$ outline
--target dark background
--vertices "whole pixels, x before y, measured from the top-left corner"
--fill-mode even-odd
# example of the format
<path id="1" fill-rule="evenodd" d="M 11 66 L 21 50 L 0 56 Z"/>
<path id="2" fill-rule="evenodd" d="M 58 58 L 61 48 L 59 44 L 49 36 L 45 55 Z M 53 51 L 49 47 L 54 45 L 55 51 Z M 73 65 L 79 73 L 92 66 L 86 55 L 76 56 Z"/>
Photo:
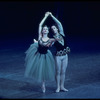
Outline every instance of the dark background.
<path id="1" fill-rule="evenodd" d="M 27 98 L 31 99 L 34 98 L 69 98 L 74 98 L 79 99 L 83 98 L 87 99 L 100 98 L 100 38 L 100 2 L 98 1 L 63 1 L 32 1 L 18 1 L 7 1 L 4 1 L 0 2 L 0 98 L 18 99 Z M 46 94 L 43 94 L 41 88 L 41 84 L 37 84 L 33 79 L 29 79 L 24 77 L 25 69 L 25 52 L 33 41 L 34 38 L 38 39 L 38 27 L 40 22 L 44 16 L 45 12 L 48 12 L 46 11 L 51 11 L 61 22 L 62 23 L 69 47 L 71 48 L 71 52 L 69 54 L 69 59 L 65 82 L 65 87 L 69 90 L 66 94 L 66 92 L 55 93 L 56 85 L 55 81 L 53 82 L 46 82 Z M 53 22 L 50 18 L 48 18 L 45 24 L 52 26 Z"/>
<path id="2" fill-rule="evenodd" d="M 51 11 L 53 15 L 57 17 L 61 22 L 63 26 L 66 37 L 67 35 L 68 44 L 73 52 L 78 52 L 91 51 L 96 52 L 100 50 L 100 44 L 99 46 L 100 38 L 99 40 L 100 34 L 100 2 L 98 1 L 74 1 L 30 1 L 7 1 L 3 2 L 4 1 L 0 2 L 0 49 L 19 48 L 19 47 L 27 49 L 32 42 L 33 44 L 33 38 L 38 38 L 38 26 L 40 22 L 44 16 L 45 12 L 50 11 Z M 47 23 L 47 25 L 52 25 L 53 22 L 52 21 L 49 17 Z"/>

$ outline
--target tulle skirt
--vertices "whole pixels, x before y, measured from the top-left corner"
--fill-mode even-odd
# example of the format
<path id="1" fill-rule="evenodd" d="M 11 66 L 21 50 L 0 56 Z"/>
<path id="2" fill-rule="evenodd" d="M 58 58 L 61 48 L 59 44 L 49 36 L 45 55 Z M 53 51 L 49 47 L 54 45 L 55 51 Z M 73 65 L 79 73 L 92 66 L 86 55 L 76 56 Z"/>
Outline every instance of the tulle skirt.
<path id="1" fill-rule="evenodd" d="M 43 80 L 48 81 L 53 81 L 55 78 L 55 63 L 54 58 L 52 54 L 49 49 L 48 49 L 46 54 L 42 54 L 38 52 L 38 43 L 34 43 L 32 44 L 31 44 L 27 51 L 24 53 L 26 53 L 25 62 L 25 68 L 26 66 L 25 73 L 25 77 L 30 77 L 38 81 L 38 82 L 42 82 Z"/>

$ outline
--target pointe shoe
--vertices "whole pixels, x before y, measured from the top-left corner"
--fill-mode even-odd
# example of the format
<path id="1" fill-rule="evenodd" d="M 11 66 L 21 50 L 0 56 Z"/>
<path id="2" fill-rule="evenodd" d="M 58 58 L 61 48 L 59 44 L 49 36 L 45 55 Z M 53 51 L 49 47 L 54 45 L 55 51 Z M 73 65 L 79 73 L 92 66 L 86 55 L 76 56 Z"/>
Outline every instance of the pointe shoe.
<path id="1" fill-rule="evenodd" d="M 66 92 L 69 90 L 67 89 L 63 87 L 63 88 L 60 89 L 64 91 Z"/>
<path id="2" fill-rule="evenodd" d="M 43 87 L 42 88 L 43 93 L 45 93 L 46 89 L 47 88 Z"/>
<path id="3" fill-rule="evenodd" d="M 57 93 L 60 92 L 60 88 L 57 88 L 56 91 Z"/>

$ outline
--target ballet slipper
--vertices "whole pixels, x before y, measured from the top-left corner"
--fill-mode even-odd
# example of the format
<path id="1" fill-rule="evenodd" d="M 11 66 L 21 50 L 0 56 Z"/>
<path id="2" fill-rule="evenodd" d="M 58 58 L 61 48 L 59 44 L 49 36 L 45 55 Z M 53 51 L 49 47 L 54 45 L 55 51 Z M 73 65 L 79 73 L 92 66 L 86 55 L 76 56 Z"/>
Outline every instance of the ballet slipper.
<path id="1" fill-rule="evenodd" d="M 60 92 L 60 88 L 57 88 L 56 91 L 57 93 Z"/>
<path id="2" fill-rule="evenodd" d="M 63 87 L 61 87 L 61 90 L 67 92 L 69 90 Z"/>
<path id="3" fill-rule="evenodd" d="M 42 86 L 42 90 L 44 94 L 46 90 L 45 86 Z"/>

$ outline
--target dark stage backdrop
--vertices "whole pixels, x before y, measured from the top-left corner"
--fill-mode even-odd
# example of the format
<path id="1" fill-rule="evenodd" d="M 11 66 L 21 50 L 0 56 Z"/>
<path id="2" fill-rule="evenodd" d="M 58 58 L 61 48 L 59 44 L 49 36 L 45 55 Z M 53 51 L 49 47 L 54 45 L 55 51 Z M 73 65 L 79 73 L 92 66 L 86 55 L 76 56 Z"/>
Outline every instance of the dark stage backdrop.
<path id="1" fill-rule="evenodd" d="M 30 47 L 28 46 L 33 42 L 33 38 L 38 38 L 38 26 L 44 15 L 46 11 L 50 11 L 60 20 L 63 25 L 64 31 L 66 35 L 68 40 L 68 44 L 72 50 L 72 52 L 87 51 L 93 51 L 95 52 L 100 50 L 100 38 L 100 2 L 98 1 L 74 1 L 68 2 L 70 1 L 29 1 L 31 2 L 25 1 L 12 1 L 6 1 L 4 2 L 0 2 L 0 49 L 19 48 L 19 47 L 27 49 L 26 48 Z M 53 25 L 53 21 L 49 18 L 45 24 L 46 24 L 49 26 Z"/>

